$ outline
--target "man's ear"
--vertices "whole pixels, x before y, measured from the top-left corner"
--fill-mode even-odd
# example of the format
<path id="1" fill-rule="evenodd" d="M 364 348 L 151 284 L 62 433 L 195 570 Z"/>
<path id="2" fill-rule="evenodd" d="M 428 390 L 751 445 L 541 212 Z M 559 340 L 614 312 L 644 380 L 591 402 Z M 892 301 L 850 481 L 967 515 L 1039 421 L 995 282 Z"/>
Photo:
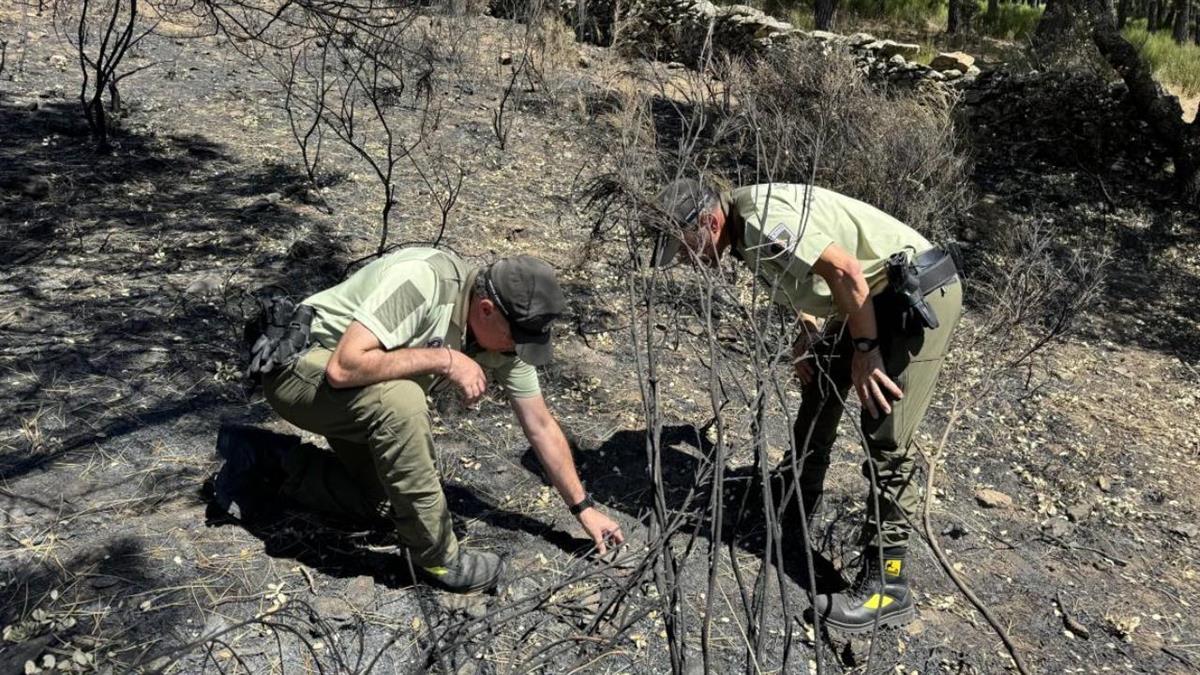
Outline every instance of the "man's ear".
<path id="1" fill-rule="evenodd" d="M 479 308 L 484 317 L 490 318 L 497 310 L 495 303 L 491 300 L 487 298 L 479 299 Z"/>
<path id="2" fill-rule="evenodd" d="M 710 210 L 699 215 L 699 221 L 702 227 L 707 230 L 713 235 L 717 234 L 719 227 L 719 223 L 714 211 Z"/>

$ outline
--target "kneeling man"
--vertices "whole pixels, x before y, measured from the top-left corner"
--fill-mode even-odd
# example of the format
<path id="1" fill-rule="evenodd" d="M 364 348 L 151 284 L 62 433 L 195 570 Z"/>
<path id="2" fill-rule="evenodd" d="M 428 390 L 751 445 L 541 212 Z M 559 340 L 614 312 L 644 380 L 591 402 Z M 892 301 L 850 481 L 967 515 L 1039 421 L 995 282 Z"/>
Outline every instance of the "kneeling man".
<path id="1" fill-rule="evenodd" d="M 314 510 L 359 518 L 388 517 L 421 574 L 449 591 L 474 591 L 494 586 L 501 567 L 498 555 L 461 547 L 455 535 L 437 469 L 426 394 L 434 390 L 456 386 L 468 406 L 485 395 L 488 372 L 500 383 L 525 434 L 557 490 L 602 554 L 607 544 L 624 542 L 619 526 L 594 506 L 578 478 L 566 438 L 543 400 L 535 367 L 551 361 L 551 325 L 565 311 L 565 301 L 552 269 L 543 261 L 527 256 L 508 257 L 480 270 L 446 251 L 408 247 L 364 266 L 342 283 L 305 299 L 293 317 L 293 333 L 311 316 L 311 330 L 299 357 L 262 376 L 266 399 L 281 416 L 298 427 L 325 436 L 334 453 L 322 459 L 311 453 L 283 454 L 280 496 Z M 217 494 L 228 502 L 242 488 L 238 478 L 251 465 L 264 460 L 260 450 L 242 448 L 230 433 L 223 433 L 217 444 L 232 470 L 218 476 Z"/>

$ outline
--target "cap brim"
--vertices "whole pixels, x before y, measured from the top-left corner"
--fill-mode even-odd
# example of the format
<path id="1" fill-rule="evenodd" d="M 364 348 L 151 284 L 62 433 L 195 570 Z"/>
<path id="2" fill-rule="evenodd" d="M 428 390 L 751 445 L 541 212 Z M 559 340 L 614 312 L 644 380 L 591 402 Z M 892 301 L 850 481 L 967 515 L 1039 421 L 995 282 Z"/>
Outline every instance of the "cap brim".
<path id="1" fill-rule="evenodd" d="M 528 364 L 536 366 L 543 366 L 552 362 L 553 352 L 550 332 L 522 330 L 520 326 L 510 324 L 510 328 L 515 344 L 515 350 L 520 358 Z"/>
<path id="2" fill-rule="evenodd" d="M 515 343 L 515 350 L 522 361 L 534 366 L 544 366 L 550 363 L 553 357 L 553 350 L 552 345 L 549 340 L 543 343 L 532 342 L 520 343 Z"/>
<path id="3" fill-rule="evenodd" d="M 682 241 L 676 237 L 664 234 L 657 238 L 653 257 L 650 264 L 654 267 L 665 267 L 673 263 L 678 255 L 682 246 Z"/>

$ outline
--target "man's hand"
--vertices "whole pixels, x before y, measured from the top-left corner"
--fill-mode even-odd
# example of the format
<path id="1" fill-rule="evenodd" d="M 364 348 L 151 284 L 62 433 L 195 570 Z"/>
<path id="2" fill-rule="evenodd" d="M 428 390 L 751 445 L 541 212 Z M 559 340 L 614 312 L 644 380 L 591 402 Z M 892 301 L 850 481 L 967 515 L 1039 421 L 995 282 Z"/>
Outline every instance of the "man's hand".
<path id="1" fill-rule="evenodd" d="M 571 450 L 564 434 L 547 408 L 542 395 L 532 397 L 509 399 L 514 411 L 522 427 L 550 480 L 567 504 L 579 504 L 586 494 L 575 468 Z M 594 507 L 588 507 L 575 516 L 593 542 L 599 554 L 606 554 L 610 544 L 617 545 L 624 543 L 624 536 L 616 522 Z"/>
<path id="2" fill-rule="evenodd" d="M 796 375 L 804 386 L 812 382 L 817 372 L 815 364 L 815 356 L 812 352 L 812 348 L 819 338 L 820 332 L 814 316 L 801 312 L 799 316 L 799 332 L 793 344 L 793 364 Z"/>
<path id="3" fill-rule="evenodd" d="M 811 352 L 812 339 L 807 331 L 803 331 L 793 344 L 793 363 L 796 375 L 803 385 L 808 385 L 812 382 L 816 372 L 814 365 L 814 356 Z"/>
<path id="4" fill-rule="evenodd" d="M 461 388 L 465 404 L 469 407 L 477 403 L 486 391 L 486 378 L 482 369 L 476 361 L 462 353 L 446 347 L 449 360 L 446 377 Z"/>
<path id="5" fill-rule="evenodd" d="M 878 418 L 880 409 L 884 415 L 891 413 L 892 409 L 885 392 L 890 393 L 894 399 L 903 399 L 903 392 L 886 374 L 880 350 L 876 348 L 868 352 L 855 351 L 852 360 L 852 381 L 860 401 L 873 418 Z"/>
<path id="6" fill-rule="evenodd" d="M 593 507 L 584 510 L 576 517 L 586 532 L 592 539 L 600 555 L 606 554 L 608 549 L 608 541 L 616 546 L 624 543 L 624 537 L 617 523 L 599 510 Z"/>

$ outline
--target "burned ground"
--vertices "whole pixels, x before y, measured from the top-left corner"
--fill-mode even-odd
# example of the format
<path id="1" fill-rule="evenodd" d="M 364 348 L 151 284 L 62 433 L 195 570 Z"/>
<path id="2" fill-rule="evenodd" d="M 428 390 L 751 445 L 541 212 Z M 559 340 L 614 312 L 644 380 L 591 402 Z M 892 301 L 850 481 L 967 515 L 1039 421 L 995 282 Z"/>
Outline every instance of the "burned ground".
<path id="1" fill-rule="evenodd" d="M 307 181 L 266 72 L 218 39 L 148 38 L 133 58 L 161 62 L 126 83 L 127 111 L 110 155 L 95 154 L 72 96 L 78 74 L 50 58 L 68 53 L 42 17 L 6 12 L 0 31 L 29 35 L 19 70 L 12 59 L 0 82 L 0 379 L 1 518 L 7 544 L 0 551 L 0 671 L 69 660 L 79 671 L 166 667 L 170 672 L 245 671 L 663 672 L 668 667 L 661 598 L 642 566 L 652 488 L 647 472 L 646 427 L 630 330 L 629 269 L 620 241 L 589 241 L 594 216 L 583 208 L 579 185 L 610 167 L 615 111 L 639 67 L 601 49 L 560 46 L 554 85 L 524 94 L 504 152 L 488 126 L 510 72 L 496 61 L 522 30 L 511 22 L 466 17 L 476 38 L 458 46 L 471 75 L 444 82 L 443 144 L 458 155 L 469 175 L 443 243 L 476 262 L 523 251 L 541 255 L 560 271 L 571 304 L 555 363 L 542 373 L 549 404 L 574 439 L 581 476 L 631 538 L 616 564 L 600 565 L 580 555 L 589 545 L 540 472 L 504 402 L 493 394 L 472 414 L 439 400 L 434 418 L 448 497 L 468 541 L 511 558 L 500 592 L 461 600 L 418 587 L 386 535 L 290 513 L 248 525 L 212 517 L 201 487 L 217 466 L 212 445 L 221 422 L 247 422 L 295 435 L 238 380 L 240 330 L 254 290 L 278 286 L 298 297 L 334 281 L 376 245 L 377 186 L 350 157 L 341 156 L 320 190 Z M 1043 218 L 1064 247 L 1112 247 L 1109 281 L 1079 331 L 961 414 L 939 472 L 931 514 L 941 546 L 982 599 L 1000 616 L 1027 661 L 1041 672 L 1190 672 L 1200 665 L 1199 623 L 1192 617 L 1200 503 L 1191 484 L 1199 464 L 1195 280 L 1200 271 L 1196 217 L 1165 197 L 1167 178 L 1145 181 L 1130 166 L 1064 165 L 1062 148 L 1036 153 L 1001 144 L 1011 131 L 978 143 L 973 181 L 985 195 L 964 237 L 983 247 L 1014 219 Z M 793 557 L 764 582 L 790 594 L 789 614 L 771 592 L 762 629 L 774 659 L 788 633 L 796 638 L 786 670 L 864 671 L 881 672 L 998 672 L 1011 663 L 992 633 L 919 543 L 913 556 L 921 620 L 869 642 L 806 634 L 798 617 L 805 603 Z M 652 328 L 663 339 L 664 492 L 687 526 L 707 531 L 710 475 L 706 375 L 690 356 L 697 352 L 694 314 L 667 318 Z M 718 542 L 703 537 L 679 573 L 692 630 L 712 599 L 714 670 L 781 670 L 780 661 L 748 665 L 741 575 L 760 571 L 762 522 L 727 522 Z M 849 438 L 838 447 L 817 541 L 834 563 L 847 562 L 863 507 L 860 452 Z M 392 242 L 433 240 L 437 235 L 436 209 L 411 172 L 402 174 Z M 751 491 L 756 470 L 742 451 L 730 456 L 724 497 L 732 504 Z M 951 405 L 948 396 L 937 401 L 919 442 L 933 448 Z M 715 548 L 739 562 L 720 568 L 718 598 L 708 599 L 707 554 Z M 1056 121 L 1037 128 L 1058 142 L 1065 127 L 1084 145 L 1110 128 L 1079 129 Z M 988 357 L 962 344 L 951 367 L 968 372 Z M 1012 497 L 1011 507 L 983 507 L 984 487 Z M 655 120 L 668 129 L 681 105 L 659 104 Z M 724 358 L 746 364 L 733 335 Z M 768 431 L 781 449 L 785 424 Z M 681 304 L 695 290 L 678 279 Z"/>

